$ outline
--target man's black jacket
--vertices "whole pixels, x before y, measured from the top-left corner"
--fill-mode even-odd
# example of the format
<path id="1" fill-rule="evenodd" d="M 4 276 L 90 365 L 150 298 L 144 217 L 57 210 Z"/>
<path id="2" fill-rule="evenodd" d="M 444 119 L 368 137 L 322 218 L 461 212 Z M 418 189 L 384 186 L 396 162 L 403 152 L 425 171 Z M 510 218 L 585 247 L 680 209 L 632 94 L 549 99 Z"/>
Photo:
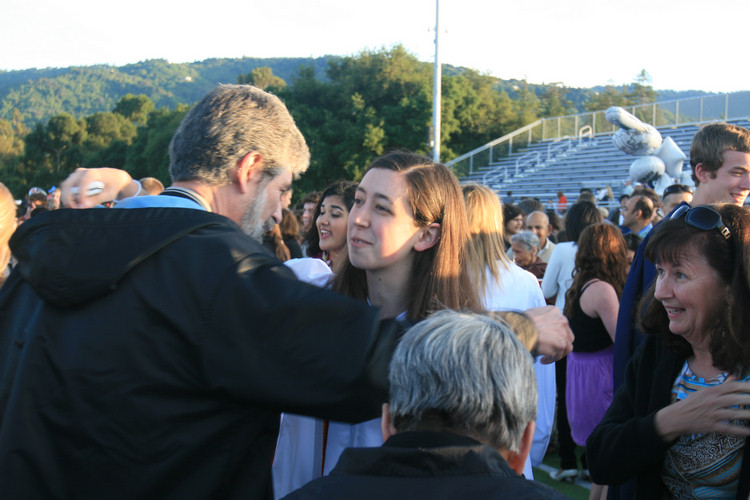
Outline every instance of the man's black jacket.
<path id="1" fill-rule="evenodd" d="M 351 422 L 376 417 L 386 396 L 387 364 L 400 332 L 392 322 L 379 322 L 376 309 L 302 282 L 225 217 L 197 210 L 170 208 L 61 210 L 38 216 L 20 227 L 10 244 L 19 264 L 0 292 L 0 496 L 4 499 L 259 499 L 271 497 L 270 469 L 280 410 Z"/>

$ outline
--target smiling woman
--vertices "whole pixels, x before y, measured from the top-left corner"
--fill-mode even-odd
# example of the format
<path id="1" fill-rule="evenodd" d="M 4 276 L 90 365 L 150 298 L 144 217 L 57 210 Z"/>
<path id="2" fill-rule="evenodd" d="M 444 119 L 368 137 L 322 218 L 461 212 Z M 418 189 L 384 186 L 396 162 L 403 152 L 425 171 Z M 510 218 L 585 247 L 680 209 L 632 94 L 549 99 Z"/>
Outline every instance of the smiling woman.
<path id="1" fill-rule="evenodd" d="M 308 256 L 322 259 L 333 268 L 346 260 L 346 237 L 348 216 L 354 202 L 354 194 L 357 186 L 355 182 L 343 181 L 337 181 L 324 189 L 313 211 L 311 220 L 316 223 L 308 228 L 305 237 L 307 248 L 306 252 Z"/>
<path id="2" fill-rule="evenodd" d="M 617 484 L 634 477 L 637 481 L 636 498 L 748 498 L 750 473 L 744 464 L 749 428 L 750 379 L 750 210 L 727 204 L 679 209 L 656 229 L 646 248 L 646 257 L 656 263 L 657 279 L 642 303 L 642 329 L 651 335 L 637 353 L 628 369 L 625 385 L 618 393 L 600 425 L 595 429 L 587 443 L 591 476 L 596 483 Z"/>

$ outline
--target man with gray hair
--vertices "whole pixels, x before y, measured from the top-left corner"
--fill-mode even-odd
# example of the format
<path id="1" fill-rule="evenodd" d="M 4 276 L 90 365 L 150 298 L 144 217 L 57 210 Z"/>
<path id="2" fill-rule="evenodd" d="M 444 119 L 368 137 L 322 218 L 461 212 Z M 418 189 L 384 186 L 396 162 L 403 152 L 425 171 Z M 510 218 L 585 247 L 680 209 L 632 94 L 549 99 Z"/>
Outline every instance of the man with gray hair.
<path id="1" fill-rule="evenodd" d="M 223 499 L 272 499 L 271 466 L 281 411 L 351 422 L 374 418 L 387 397 L 387 366 L 401 332 L 396 322 L 380 320 L 377 308 L 298 281 L 291 271 L 255 241 L 281 219 L 281 201 L 293 178 L 308 169 L 309 151 L 289 112 L 277 97 L 247 85 L 228 85 L 215 88 L 185 116 L 169 147 L 171 186 L 159 195 L 129 197 L 109 210 L 58 210 L 35 218 L 16 231 L 10 245 L 19 262 L 0 292 L 0 357 L 4 374 L 0 381 L 0 488 L 3 498 L 132 499 L 138 498 Z M 65 206 L 83 208 L 136 194 L 142 187 L 125 172 L 111 169 L 78 169 L 64 184 Z M 559 345 L 549 353 L 554 360 L 568 352 L 573 333 L 557 324 Z"/>
<path id="2" fill-rule="evenodd" d="M 404 335 L 391 361 L 389 376 L 391 391 L 390 403 L 383 406 L 382 426 L 385 443 L 381 448 L 348 448 L 329 476 L 318 479 L 287 496 L 286 500 L 399 499 L 477 498 L 488 499 L 554 499 L 567 498 L 550 488 L 520 476 L 531 447 L 537 413 L 537 391 L 532 358 L 506 322 L 479 315 L 442 310 L 416 325 Z M 529 327 L 521 323 L 516 326 L 521 329 Z"/>
<path id="3" fill-rule="evenodd" d="M 27 221 L 11 240 L 11 249 L 20 261 L 0 292 L 0 353 L 3 375 L 0 379 L 0 492 L 7 499 L 272 499 L 270 469 L 281 410 L 346 421 L 359 421 L 375 417 L 387 395 L 387 365 L 400 334 L 396 323 L 380 320 L 378 311 L 368 305 L 298 281 L 293 274 L 252 239 L 281 219 L 281 195 L 289 189 L 293 177 L 305 171 L 309 158 L 308 147 L 281 100 L 251 86 L 220 86 L 211 92 L 187 114 L 170 144 L 170 173 L 174 184 L 160 195 L 129 198 L 113 209 L 56 210 Z M 66 206 L 87 206 L 141 189 L 125 172 L 106 170 L 80 170 L 67 183 Z"/>

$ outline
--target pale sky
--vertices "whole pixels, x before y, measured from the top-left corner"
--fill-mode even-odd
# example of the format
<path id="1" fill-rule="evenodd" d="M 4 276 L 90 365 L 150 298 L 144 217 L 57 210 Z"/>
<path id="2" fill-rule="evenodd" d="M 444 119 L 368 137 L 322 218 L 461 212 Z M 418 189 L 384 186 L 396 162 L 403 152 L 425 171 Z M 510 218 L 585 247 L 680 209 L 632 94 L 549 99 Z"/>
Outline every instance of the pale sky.
<path id="1" fill-rule="evenodd" d="M 359 0 L 208 0 L 103 2 L 99 0 L 0 0 L 0 70 L 100 64 L 122 65 L 159 57 L 174 62 L 192 62 L 214 57 L 315 57 L 325 55 L 355 55 L 363 50 L 379 50 L 400 43 L 421 60 L 434 61 L 435 0 L 380 0 L 372 3 Z M 444 63 L 472 68 L 504 79 L 527 79 L 531 83 L 559 82 L 570 87 L 631 83 L 642 68 L 650 72 L 655 89 L 699 90 L 720 92 L 750 90 L 746 40 L 750 0 L 636 0 L 613 2 L 602 0 L 516 0 L 512 2 L 486 0 L 441 0 L 441 58 Z"/>

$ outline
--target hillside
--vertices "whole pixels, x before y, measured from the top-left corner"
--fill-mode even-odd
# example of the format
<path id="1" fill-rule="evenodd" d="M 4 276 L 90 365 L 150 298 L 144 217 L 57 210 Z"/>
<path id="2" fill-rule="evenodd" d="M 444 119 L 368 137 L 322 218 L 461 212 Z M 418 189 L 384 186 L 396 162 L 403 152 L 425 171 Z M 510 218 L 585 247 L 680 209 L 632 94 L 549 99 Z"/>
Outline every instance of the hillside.
<path id="1" fill-rule="evenodd" d="M 27 124 L 46 121 L 49 117 L 64 112 L 80 117 L 103 111 L 110 111 L 121 97 L 129 93 L 147 95 L 159 107 L 173 108 L 179 104 L 191 104 L 197 101 L 211 88 L 220 83 L 235 83 L 238 75 L 246 73 L 257 67 L 266 66 L 273 68 L 273 73 L 290 83 L 298 66 L 303 64 L 314 67 L 317 75 L 324 77 L 326 64 L 333 56 L 317 58 L 300 58 L 266 59 L 250 58 L 228 59 L 210 59 L 198 62 L 177 64 L 158 59 L 117 67 L 105 65 L 82 67 L 36 69 L 0 72 L 0 118 L 10 119 L 15 108 L 22 113 Z"/>
<path id="2" fill-rule="evenodd" d="M 0 118 L 11 120 L 14 108 L 20 111 L 27 125 L 45 121 L 51 116 L 65 112 L 77 117 L 84 117 L 97 112 L 110 111 L 124 94 L 146 94 L 159 107 L 175 108 L 179 104 L 192 104 L 218 83 L 235 83 L 238 75 L 249 73 L 253 68 L 269 66 L 275 74 L 290 84 L 300 65 L 312 66 L 318 78 L 325 81 L 327 63 L 337 55 L 317 58 L 219 58 L 190 63 L 171 63 L 161 58 L 118 67 L 102 65 L 98 66 L 36 69 L 0 72 Z M 583 111 L 588 98 L 605 87 L 589 88 L 565 88 L 565 97 L 577 111 Z M 498 80 L 497 90 L 505 90 L 513 99 L 519 88 L 527 84 L 520 80 Z M 660 91 L 663 99 L 674 99 L 706 94 L 700 91 Z M 547 90 L 547 85 L 529 83 L 528 88 L 540 96 Z M 446 75 L 461 73 L 465 69 L 445 65 L 444 70 Z"/>

